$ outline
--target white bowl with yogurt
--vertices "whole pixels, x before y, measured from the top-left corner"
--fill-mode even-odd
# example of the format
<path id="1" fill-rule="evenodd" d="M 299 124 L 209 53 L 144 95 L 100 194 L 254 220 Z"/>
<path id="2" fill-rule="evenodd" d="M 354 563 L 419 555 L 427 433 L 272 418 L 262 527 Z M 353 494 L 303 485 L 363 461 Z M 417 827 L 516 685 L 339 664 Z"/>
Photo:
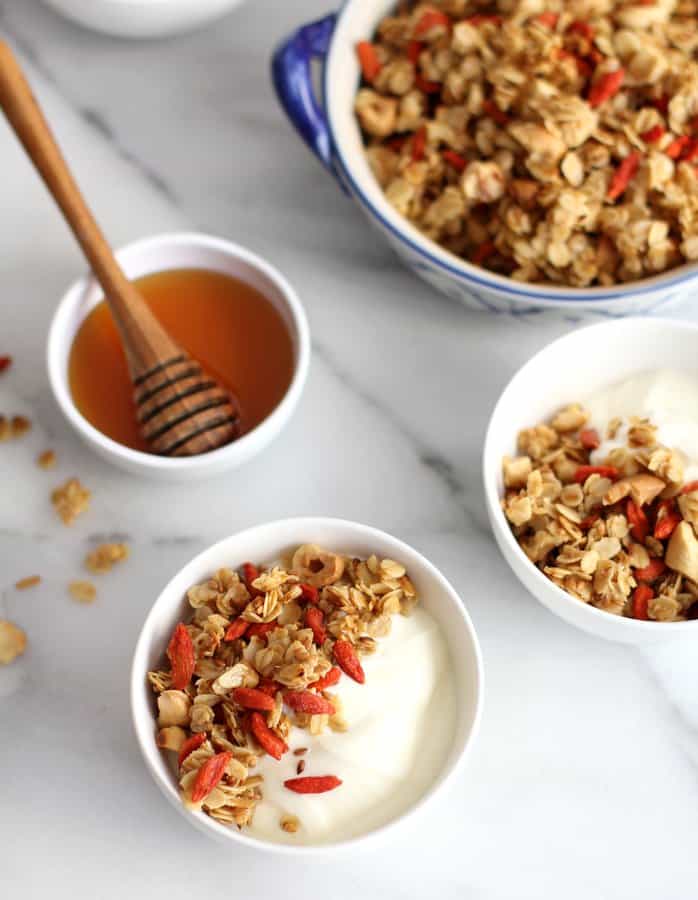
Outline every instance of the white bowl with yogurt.
<path id="1" fill-rule="evenodd" d="M 527 558 L 515 538 L 499 504 L 503 493 L 502 457 L 515 454 L 517 432 L 549 418 L 558 408 L 579 401 L 592 412 L 588 425 L 603 434 L 605 423 L 614 416 L 648 416 L 659 428 L 659 442 L 682 452 L 685 465 L 684 482 L 698 479 L 698 324 L 651 318 L 628 318 L 578 329 L 546 346 L 516 373 L 504 390 L 492 414 L 487 433 L 483 456 L 483 474 L 487 509 L 495 539 L 514 573 L 534 597 L 565 621 L 585 631 L 607 639 L 636 644 L 652 643 L 698 632 L 698 621 L 662 622 L 646 621 L 614 615 L 579 601 L 554 584 Z M 606 445 L 596 452 L 595 462 L 603 458 Z"/>
<path id="2" fill-rule="evenodd" d="M 461 599 L 442 574 L 414 549 L 385 533 L 358 523 L 326 518 L 302 518 L 269 523 L 226 538 L 192 560 L 167 585 L 151 609 L 138 640 L 131 671 L 131 706 L 135 731 L 146 765 L 168 800 L 198 828 L 218 839 L 289 854 L 320 853 L 372 843 L 418 812 L 458 774 L 478 731 L 483 697 L 483 668 L 477 635 Z M 310 745 L 315 773 L 331 773 L 343 779 L 341 789 L 321 795 L 300 795 L 284 789 L 283 780 L 295 777 L 298 758 L 287 752 L 280 762 L 263 755 L 255 772 L 264 775 L 264 798 L 256 808 L 253 823 L 241 831 L 183 806 L 174 772 L 156 745 L 155 699 L 145 674 L 159 663 L 175 624 L 191 617 L 185 594 L 190 586 L 206 579 L 222 566 L 235 567 L 248 560 L 270 564 L 290 549 L 303 543 L 314 543 L 336 552 L 365 557 L 373 553 L 403 563 L 419 595 L 419 604 L 409 617 L 394 616 L 390 636 L 378 640 L 378 652 L 362 659 L 367 681 L 362 686 L 345 677 L 332 691 L 341 698 L 348 731 L 314 736 L 294 728 L 288 740 L 290 748 Z M 304 827 L 291 835 L 279 828 L 281 814 L 298 816 Z"/>

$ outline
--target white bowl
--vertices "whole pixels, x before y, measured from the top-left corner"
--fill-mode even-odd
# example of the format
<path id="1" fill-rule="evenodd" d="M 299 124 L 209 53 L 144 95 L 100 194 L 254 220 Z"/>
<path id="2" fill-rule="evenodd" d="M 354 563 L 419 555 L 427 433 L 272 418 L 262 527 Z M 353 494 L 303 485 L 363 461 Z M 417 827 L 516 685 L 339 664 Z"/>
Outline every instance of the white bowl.
<path id="1" fill-rule="evenodd" d="M 276 50 L 272 67 L 274 82 L 281 103 L 298 132 L 331 173 L 338 176 L 373 225 L 381 233 L 410 269 L 443 293 L 479 311 L 516 313 L 557 307 L 576 314 L 594 312 L 617 316 L 647 311 L 689 292 L 698 281 L 698 263 L 685 264 L 661 275 L 611 287 L 572 288 L 522 283 L 479 267 L 447 251 L 419 231 L 392 207 L 370 169 L 353 107 L 360 76 L 355 44 L 362 40 L 371 40 L 378 22 L 395 8 L 395 0 L 347 0 L 339 12 L 300 28 Z M 311 58 L 324 60 L 323 98 L 321 107 L 314 99 Z"/>
<path id="2" fill-rule="evenodd" d="M 256 455 L 278 435 L 293 413 L 303 390 L 309 366 L 310 340 L 306 316 L 293 288 L 274 267 L 246 249 L 224 240 L 197 233 L 175 233 L 155 236 L 135 242 L 118 251 L 117 256 L 127 275 L 132 279 L 152 273 L 176 268 L 195 268 L 212 270 L 236 277 L 258 289 L 278 310 L 289 330 L 294 350 L 294 372 L 287 390 L 279 404 L 260 424 L 237 440 L 213 452 L 182 458 L 167 458 L 125 447 L 105 435 L 88 422 L 76 408 L 69 389 L 68 368 L 70 350 L 77 331 L 87 315 L 102 298 L 103 292 L 92 276 L 85 276 L 71 286 L 58 305 L 49 330 L 47 356 L 49 381 L 58 405 L 79 436 L 101 456 L 128 472 L 146 475 L 159 479 L 180 481 L 209 476 L 240 465 Z"/>
<path id="3" fill-rule="evenodd" d="M 147 38 L 167 36 L 194 28 L 222 15 L 241 4 L 244 0 L 44 0 L 51 6 L 66 17 L 88 28 L 116 36 L 135 38 Z"/>
<path id="4" fill-rule="evenodd" d="M 478 730 L 483 696 L 483 671 L 479 643 L 470 619 L 457 593 L 438 570 L 414 549 L 385 533 L 364 525 L 332 518 L 300 518 L 274 522 L 253 528 L 227 538 L 197 556 L 172 579 L 159 596 L 147 617 L 136 646 L 131 675 L 131 708 L 136 735 L 147 766 L 155 781 L 170 802 L 194 825 L 204 832 L 223 841 L 288 854 L 326 854 L 333 850 L 372 843 L 415 814 L 438 792 L 442 792 L 461 767 Z M 406 812 L 386 825 L 365 835 L 332 844 L 292 846 L 255 839 L 215 821 L 204 813 L 187 810 L 182 804 L 175 779 L 156 743 L 155 705 L 152 691 L 146 680 L 146 672 L 159 664 L 173 628 L 189 612 L 184 593 L 190 586 L 205 579 L 221 566 L 236 567 L 248 559 L 272 561 L 291 548 L 305 542 L 311 542 L 353 555 L 368 555 L 373 552 L 404 563 L 420 595 L 420 602 L 436 619 L 447 641 L 451 657 L 457 699 L 456 710 L 458 716 L 452 748 L 442 771 L 434 773 L 434 781 L 426 793 Z"/>
<path id="5" fill-rule="evenodd" d="M 686 370 L 698 377 L 698 325 L 662 319 L 629 318 L 619 321 L 602 323 L 577 330 L 549 344 L 522 367 L 505 388 L 491 416 L 484 447 L 483 470 L 487 510 L 496 540 L 505 558 L 521 582 L 543 605 L 569 623 L 603 638 L 634 644 L 650 643 L 698 632 L 698 621 L 674 622 L 654 622 L 613 615 L 581 602 L 555 585 L 529 560 L 517 543 L 500 505 L 503 489 L 501 466 L 503 455 L 515 455 L 517 431 L 546 419 L 559 407 L 574 401 L 584 402 L 586 397 L 636 373 L 657 368 Z"/>

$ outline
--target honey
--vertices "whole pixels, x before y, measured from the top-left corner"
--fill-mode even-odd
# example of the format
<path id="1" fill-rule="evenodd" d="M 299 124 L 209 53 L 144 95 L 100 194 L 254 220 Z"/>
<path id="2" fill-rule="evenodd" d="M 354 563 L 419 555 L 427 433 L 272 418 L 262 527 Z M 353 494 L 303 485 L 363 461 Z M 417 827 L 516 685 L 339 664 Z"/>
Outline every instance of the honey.
<path id="1" fill-rule="evenodd" d="M 293 370 L 293 348 L 290 334 L 279 312 L 266 297 L 249 284 L 222 273 L 197 269 L 181 269 L 156 273 L 134 280 L 134 284 L 166 330 L 206 371 L 237 396 L 241 409 L 241 434 L 248 432 L 269 415 L 282 399 L 291 381 Z M 98 430 L 124 446 L 143 451 L 148 449 L 139 432 L 133 397 L 133 388 L 119 334 L 106 302 L 101 301 L 83 321 L 73 342 L 69 360 L 69 383 L 73 400 L 80 413 Z"/>

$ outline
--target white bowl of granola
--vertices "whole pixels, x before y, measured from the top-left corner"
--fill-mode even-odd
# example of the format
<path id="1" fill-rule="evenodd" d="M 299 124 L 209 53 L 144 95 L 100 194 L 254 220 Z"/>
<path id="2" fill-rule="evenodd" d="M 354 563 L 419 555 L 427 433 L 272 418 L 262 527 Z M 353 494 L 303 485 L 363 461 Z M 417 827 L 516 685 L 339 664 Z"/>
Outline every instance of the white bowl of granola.
<path id="1" fill-rule="evenodd" d="M 695 168 L 693 44 L 687 38 L 696 28 L 695 12 L 664 3 L 593 8 L 586 4 L 441 3 L 432 8 L 417 2 L 397 4 L 394 0 L 348 0 L 339 12 L 300 28 L 276 52 L 273 65 L 275 88 L 290 119 L 311 150 L 339 180 L 410 269 L 445 294 L 478 310 L 501 313 L 553 307 L 618 314 L 638 313 L 685 294 L 696 284 L 698 247 L 691 214 L 698 188 Z M 324 59 L 322 104 L 314 100 L 311 58 Z"/>
<path id="2" fill-rule="evenodd" d="M 439 571 L 411 547 L 374 528 L 338 519 L 308 518 L 268 523 L 231 536 L 203 552 L 180 571 L 159 596 L 147 618 L 137 644 L 131 674 L 131 706 L 136 735 L 147 766 L 163 793 L 195 826 L 218 839 L 285 853 L 326 853 L 329 849 L 349 848 L 383 836 L 416 813 L 458 773 L 478 730 L 483 694 L 483 670 L 477 637 L 461 599 Z"/>
<path id="3" fill-rule="evenodd" d="M 598 636 L 629 643 L 655 642 L 697 630 L 698 604 L 698 368 L 695 355 L 698 325 L 674 321 L 638 318 L 600 324 L 572 332 L 548 345 L 520 369 L 504 390 L 492 414 L 485 443 L 483 463 L 487 509 L 498 546 L 519 579 L 542 604 L 568 622 Z"/>

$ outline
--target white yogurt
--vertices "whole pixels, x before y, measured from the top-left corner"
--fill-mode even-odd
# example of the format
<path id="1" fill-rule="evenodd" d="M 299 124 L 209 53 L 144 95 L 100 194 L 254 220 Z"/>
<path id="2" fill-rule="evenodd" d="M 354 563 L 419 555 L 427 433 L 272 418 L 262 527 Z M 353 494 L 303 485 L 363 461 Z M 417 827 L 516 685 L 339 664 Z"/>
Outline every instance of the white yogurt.
<path id="1" fill-rule="evenodd" d="M 584 403 L 590 414 L 589 426 L 597 429 L 602 439 L 601 446 L 591 454 L 592 463 L 600 464 L 612 449 L 621 446 L 627 446 L 627 423 L 631 416 L 647 418 L 658 427 L 657 438 L 658 443 L 680 452 L 684 459 L 684 481 L 698 480 L 698 374 L 694 375 L 679 370 L 651 370 L 631 377 L 604 390 L 598 391 Z M 607 424 L 615 417 L 623 419 L 623 424 L 613 441 L 605 438 Z"/>
<path id="2" fill-rule="evenodd" d="M 341 697 L 348 730 L 339 734 L 329 731 L 312 738 L 306 730 L 293 728 L 288 742 L 291 750 L 279 761 L 264 755 L 254 772 L 264 775 L 263 798 L 255 810 L 253 822 L 245 833 L 261 839 L 292 844 L 327 843 L 360 835 L 387 823 L 413 805 L 442 771 L 455 734 L 455 697 L 448 647 L 434 619 L 418 606 L 409 617 L 394 616 L 390 636 L 378 640 L 378 651 L 361 659 L 367 681 L 361 686 L 344 675 L 331 692 Z M 303 775 L 337 775 L 344 784 L 332 791 L 318 795 L 298 795 L 284 787 L 283 781 L 297 776 L 296 768 L 301 757 L 306 763 Z M 286 834 L 279 824 L 284 814 L 297 816 L 302 826 L 295 834 Z M 308 747 L 304 757 L 293 756 L 293 749 Z"/>

